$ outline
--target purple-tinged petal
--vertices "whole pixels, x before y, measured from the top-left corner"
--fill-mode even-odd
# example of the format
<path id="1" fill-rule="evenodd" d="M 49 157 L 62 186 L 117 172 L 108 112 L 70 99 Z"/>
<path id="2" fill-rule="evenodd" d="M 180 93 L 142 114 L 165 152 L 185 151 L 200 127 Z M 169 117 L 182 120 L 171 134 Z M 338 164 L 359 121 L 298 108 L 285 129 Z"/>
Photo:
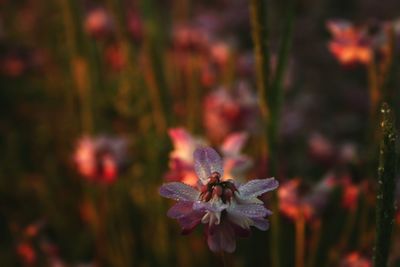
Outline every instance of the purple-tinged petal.
<path id="1" fill-rule="evenodd" d="M 235 177 L 235 179 L 238 179 L 238 177 L 242 177 L 245 172 L 251 167 L 253 163 L 250 157 L 240 155 L 238 156 L 232 157 L 228 157 L 224 158 L 224 167 L 225 175 L 224 179 L 227 177 Z"/>
<path id="2" fill-rule="evenodd" d="M 269 223 L 267 219 L 261 218 L 254 218 L 252 219 L 254 223 L 254 227 L 258 228 L 259 230 L 266 231 L 269 227 Z"/>
<path id="3" fill-rule="evenodd" d="M 229 206 L 226 204 L 221 203 L 223 202 L 211 202 L 195 201 L 193 205 L 193 209 L 196 210 L 208 211 L 216 213 L 216 212 L 220 212 L 227 208 Z"/>
<path id="4" fill-rule="evenodd" d="M 266 179 L 255 179 L 250 181 L 245 184 L 240 186 L 238 190 L 240 194 L 240 198 L 245 199 L 247 199 L 257 197 L 265 193 L 273 190 L 277 188 L 279 184 L 279 182 L 274 178 L 268 178 Z"/>
<path id="5" fill-rule="evenodd" d="M 173 182 L 162 185 L 159 191 L 160 195 L 167 198 L 173 199 L 179 201 L 196 201 L 198 198 L 200 193 L 194 188 L 188 185 L 182 183 L 176 182 Z"/>
<path id="6" fill-rule="evenodd" d="M 223 144 L 222 145 L 221 150 L 224 155 L 239 155 L 241 150 L 243 147 L 248 138 L 248 134 L 243 132 L 241 133 L 235 133 L 231 134 L 225 139 Z"/>
<path id="7" fill-rule="evenodd" d="M 189 201 L 179 201 L 169 209 L 167 213 L 167 216 L 174 219 L 178 219 L 187 215 L 193 212 L 193 202 Z"/>
<path id="8" fill-rule="evenodd" d="M 235 212 L 233 213 L 238 213 L 245 217 L 252 218 L 265 217 L 272 214 L 272 212 L 267 209 L 262 205 L 258 204 L 238 204 L 240 205 L 236 205 L 228 210 L 228 213 Z"/>
<path id="9" fill-rule="evenodd" d="M 192 211 L 192 212 L 178 219 L 178 221 L 179 223 L 182 228 L 182 234 L 184 235 L 188 234 L 200 223 L 203 216 L 204 216 L 204 212 L 198 211 Z"/>
<path id="10" fill-rule="evenodd" d="M 208 245 L 211 251 L 216 252 L 226 251 L 226 252 L 230 253 L 234 252 L 235 248 L 236 248 L 235 233 L 233 229 L 229 223 L 222 223 L 218 225 L 215 225 L 213 230 L 212 233 L 209 231 L 207 231 L 207 239 Z"/>
<path id="11" fill-rule="evenodd" d="M 201 148 L 196 149 L 193 155 L 194 157 L 194 165 L 195 171 L 198 177 L 203 184 L 206 184 L 210 175 L 214 172 L 218 172 L 222 178 L 223 174 L 222 159 L 215 150 L 209 147 Z"/>

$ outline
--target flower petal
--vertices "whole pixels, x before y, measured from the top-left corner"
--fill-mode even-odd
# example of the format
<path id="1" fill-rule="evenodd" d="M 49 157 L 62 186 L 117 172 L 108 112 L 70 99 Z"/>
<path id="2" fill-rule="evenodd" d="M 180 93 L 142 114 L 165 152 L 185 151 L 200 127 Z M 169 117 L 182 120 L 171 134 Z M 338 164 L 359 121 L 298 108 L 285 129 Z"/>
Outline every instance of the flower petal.
<path id="1" fill-rule="evenodd" d="M 173 199 L 179 201 L 196 201 L 198 198 L 200 193 L 194 188 L 188 185 L 182 183 L 176 182 L 173 182 L 162 185 L 159 191 L 160 195 L 167 198 Z"/>
<path id="2" fill-rule="evenodd" d="M 189 201 L 178 201 L 175 205 L 170 208 L 167 213 L 167 216 L 174 219 L 178 219 L 185 216 L 189 214 L 193 211 L 193 202 Z"/>
<path id="3" fill-rule="evenodd" d="M 265 193 L 273 190 L 277 188 L 279 184 L 279 182 L 274 178 L 268 178 L 266 179 L 256 179 L 252 180 L 245 184 L 240 186 L 238 190 L 240 194 L 240 198 L 245 199 L 253 198 L 261 195 Z"/>
<path id="4" fill-rule="evenodd" d="M 172 141 L 174 148 L 170 155 L 171 158 L 176 158 L 186 162 L 192 162 L 192 155 L 195 148 L 197 144 L 196 143 L 195 139 L 183 128 L 171 128 L 173 129 L 169 129 L 168 133 Z"/>
<path id="5" fill-rule="evenodd" d="M 235 234 L 235 233 L 233 229 L 229 223 L 225 222 L 220 224 L 213 227 L 214 228 L 212 232 L 208 231 L 207 232 L 207 239 L 208 245 L 211 251 L 216 252 L 225 251 L 229 253 L 235 252 L 234 251 L 236 247 Z"/>
<path id="6" fill-rule="evenodd" d="M 235 133 L 231 134 L 225 139 L 223 144 L 222 145 L 221 150 L 224 155 L 230 155 L 228 156 L 235 155 L 239 155 L 241 150 L 243 147 L 248 138 L 248 134 L 243 132 L 239 133 Z"/>
<path id="7" fill-rule="evenodd" d="M 201 148 L 196 149 L 193 155 L 194 157 L 194 167 L 197 175 L 200 180 L 203 184 L 206 184 L 210 175 L 214 172 L 218 172 L 222 178 L 223 174 L 222 159 L 215 150 L 209 147 Z"/>
<path id="8" fill-rule="evenodd" d="M 200 223 L 203 216 L 204 216 L 204 212 L 198 211 L 193 211 L 188 214 L 178 219 L 178 221 L 179 223 L 182 228 L 182 234 L 188 234 Z"/>
<path id="9" fill-rule="evenodd" d="M 269 221 L 267 219 L 261 218 L 254 218 L 252 219 L 254 223 L 254 227 L 258 228 L 259 230 L 266 231 L 269 227 Z"/>
<path id="10" fill-rule="evenodd" d="M 210 202 L 196 201 L 193 205 L 193 209 L 195 210 L 199 210 L 208 211 L 216 213 L 216 212 L 220 212 L 227 208 L 228 206 L 227 204 L 223 204 L 223 202 L 222 201 Z"/>
<path id="11" fill-rule="evenodd" d="M 244 216 L 250 218 L 254 218 L 265 217 L 272 214 L 272 212 L 267 209 L 262 205 L 258 204 L 240 204 L 238 205 L 232 206 L 232 208 L 227 209 L 228 213 L 234 212 L 235 213 L 239 213 Z"/>

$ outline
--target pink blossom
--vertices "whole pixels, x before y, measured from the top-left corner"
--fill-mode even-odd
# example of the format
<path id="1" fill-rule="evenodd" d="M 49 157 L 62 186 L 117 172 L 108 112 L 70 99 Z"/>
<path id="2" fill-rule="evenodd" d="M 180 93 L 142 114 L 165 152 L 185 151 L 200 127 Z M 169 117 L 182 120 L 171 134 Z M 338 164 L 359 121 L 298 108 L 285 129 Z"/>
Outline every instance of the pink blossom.
<path id="1" fill-rule="evenodd" d="M 362 256 L 360 253 L 356 252 L 352 252 L 348 254 L 347 254 L 341 262 L 340 261 L 339 267 L 372 267 L 372 261 Z"/>
<path id="2" fill-rule="evenodd" d="M 228 180 L 224 179 L 223 161 L 216 151 L 211 148 L 197 148 L 193 154 L 194 160 L 194 167 L 198 180 L 198 186 L 194 187 L 179 182 L 175 182 L 164 184 L 160 189 L 160 195 L 164 197 L 176 200 L 178 202 L 168 211 L 167 215 L 171 218 L 177 219 L 181 226 L 183 235 L 189 233 L 200 223 L 205 224 L 205 231 L 209 248 L 214 252 L 224 251 L 232 253 L 236 247 L 235 237 L 249 236 L 250 231 L 250 227 L 253 226 L 261 230 L 267 230 L 269 226 L 266 217 L 272 214 L 257 197 L 278 187 L 278 182 L 273 178 L 252 180 L 245 184 L 240 185 L 235 181 L 231 179 Z"/>
<path id="3" fill-rule="evenodd" d="M 307 191 L 303 190 L 304 185 L 299 178 L 292 179 L 282 184 L 278 191 L 280 210 L 284 215 L 294 220 L 304 217 L 307 221 L 316 218 L 322 211 L 326 205 L 330 195 L 335 185 L 335 181 L 332 175 L 329 174 L 312 188 Z"/>
<path id="4" fill-rule="evenodd" d="M 170 154 L 170 160 L 169 164 L 170 170 L 165 177 L 169 181 L 179 181 L 192 186 L 196 186 L 198 179 L 194 169 L 194 165 L 193 154 L 196 149 L 206 145 L 206 141 L 196 138 L 191 135 L 183 128 L 174 128 L 169 130 L 170 137 L 173 143 L 174 149 Z M 220 148 L 220 150 L 223 156 L 223 164 L 225 172 L 224 179 L 234 177 L 237 179 L 243 179 L 244 174 L 252 164 L 251 158 L 240 153 L 247 139 L 247 134 L 243 133 L 234 133 L 226 137 Z"/>
<path id="5" fill-rule="evenodd" d="M 341 20 L 331 20 L 327 22 L 327 28 L 331 33 L 333 37 L 329 44 L 329 49 L 334 56 L 338 59 L 338 61 L 344 65 L 347 65 L 355 63 L 368 64 L 371 60 L 373 55 L 373 51 L 371 47 L 371 41 L 368 36 L 365 28 L 357 28 L 347 21 Z"/>
<path id="6" fill-rule="evenodd" d="M 101 7 L 97 7 L 89 11 L 86 16 L 84 23 L 84 27 L 87 33 L 91 36 L 95 38 L 103 38 L 109 35 L 113 32 L 114 28 L 114 25 L 111 16 L 107 10 Z"/>
<path id="7" fill-rule="evenodd" d="M 259 114 L 257 98 L 256 97 L 245 83 L 240 83 L 237 87 L 230 91 L 224 88 L 219 89 L 213 92 L 206 97 L 203 104 L 204 109 L 203 118 L 203 123 L 209 137 L 212 141 L 217 143 L 222 141 L 227 135 L 233 132 L 246 130 L 249 131 L 255 131 Z"/>
<path id="8" fill-rule="evenodd" d="M 26 242 L 21 242 L 17 247 L 17 253 L 20 258 L 25 265 L 31 266 L 35 264 L 37 260 L 37 254 L 33 247 L 30 243 Z"/>
<path id="9" fill-rule="evenodd" d="M 74 155 L 74 161 L 79 172 L 87 180 L 109 183 L 113 183 L 116 179 L 125 163 L 126 159 L 126 152 L 127 144 L 124 139 L 118 138 L 99 137 L 95 138 L 83 137 L 78 143 Z"/>

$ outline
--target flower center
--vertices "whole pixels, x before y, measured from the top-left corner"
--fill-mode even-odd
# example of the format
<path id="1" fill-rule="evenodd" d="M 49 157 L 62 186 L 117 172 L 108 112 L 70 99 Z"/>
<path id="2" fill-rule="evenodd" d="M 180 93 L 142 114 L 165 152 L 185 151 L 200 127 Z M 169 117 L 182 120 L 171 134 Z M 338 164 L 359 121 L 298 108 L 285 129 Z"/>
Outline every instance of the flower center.
<path id="1" fill-rule="evenodd" d="M 211 200 L 214 196 L 214 198 L 219 198 L 221 199 L 223 203 L 230 202 L 233 196 L 235 191 L 238 191 L 234 184 L 230 181 L 221 181 L 221 176 L 218 172 L 214 172 L 209 176 L 209 180 L 207 184 L 202 187 L 200 196 L 200 200 L 207 202 Z"/>

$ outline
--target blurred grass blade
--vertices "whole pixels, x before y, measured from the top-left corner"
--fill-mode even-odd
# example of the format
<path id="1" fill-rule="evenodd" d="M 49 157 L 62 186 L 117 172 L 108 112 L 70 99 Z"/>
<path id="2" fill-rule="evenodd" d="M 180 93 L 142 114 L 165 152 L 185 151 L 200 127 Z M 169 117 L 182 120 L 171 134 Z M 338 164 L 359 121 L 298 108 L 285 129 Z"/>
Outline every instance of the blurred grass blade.
<path id="1" fill-rule="evenodd" d="M 378 187 L 377 196 L 376 219 L 376 237 L 374 261 L 374 267 L 386 267 L 391 243 L 391 237 L 394 220 L 394 214 L 395 210 L 394 205 L 394 196 L 397 158 L 396 147 L 397 136 L 395 132 L 394 119 L 390 106 L 386 103 L 384 103 L 381 108 L 382 120 L 381 119 L 382 136 L 380 148 L 380 155 L 378 173 Z"/>

